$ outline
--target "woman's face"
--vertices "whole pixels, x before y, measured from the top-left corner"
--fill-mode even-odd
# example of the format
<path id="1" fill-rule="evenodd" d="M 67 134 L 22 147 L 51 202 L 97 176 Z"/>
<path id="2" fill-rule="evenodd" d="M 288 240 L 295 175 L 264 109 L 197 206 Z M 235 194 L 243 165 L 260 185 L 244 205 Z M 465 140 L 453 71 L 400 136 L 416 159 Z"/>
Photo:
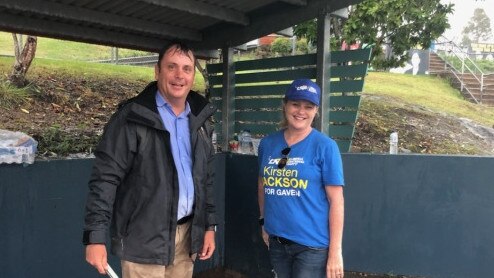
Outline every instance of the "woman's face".
<path id="1" fill-rule="evenodd" d="M 288 126 L 288 129 L 292 129 L 300 131 L 306 130 L 311 128 L 311 125 L 318 111 L 318 107 L 312 103 L 304 100 L 298 100 L 294 101 L 289 99 L 284 105 L 285 107 L 284 111 Z"/>

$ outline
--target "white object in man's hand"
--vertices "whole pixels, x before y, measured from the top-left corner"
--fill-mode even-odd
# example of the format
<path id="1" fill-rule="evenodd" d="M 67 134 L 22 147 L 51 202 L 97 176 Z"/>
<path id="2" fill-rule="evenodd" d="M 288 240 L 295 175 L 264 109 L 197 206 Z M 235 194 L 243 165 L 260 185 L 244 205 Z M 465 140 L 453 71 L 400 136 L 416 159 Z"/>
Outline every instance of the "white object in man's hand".
<path id="1" fill-rule="evenodd" d="M 108 265 L 106 271 L 106 272 L 108 276 L 108 277 L 113 278 L 119 278 L 118 276 L 111 267 L 112 266 Z"/>

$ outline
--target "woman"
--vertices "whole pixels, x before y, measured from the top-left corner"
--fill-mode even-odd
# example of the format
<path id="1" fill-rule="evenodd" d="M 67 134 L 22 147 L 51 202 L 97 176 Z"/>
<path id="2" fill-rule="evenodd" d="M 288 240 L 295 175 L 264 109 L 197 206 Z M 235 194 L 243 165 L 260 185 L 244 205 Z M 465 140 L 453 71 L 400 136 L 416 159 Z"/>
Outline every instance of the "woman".
<path id="1" fill-rule="evenodd" d="M 259 148 L 259 166 L 258 197 L 263 240 L 268 246 L 271 261 L 278 278 L 332 277 L 343 278 L 342 239 L 344 214 L 343 186 L 344 182 L 341 158 L 337 145 L 334 141 L 311 126 L 317 114 L 321 94 L 319 86 L 310 80 L 303 79 L 294 81 L 287 90 L 283 102 L 283 118 L 282 129 L 262 139 Z"/>

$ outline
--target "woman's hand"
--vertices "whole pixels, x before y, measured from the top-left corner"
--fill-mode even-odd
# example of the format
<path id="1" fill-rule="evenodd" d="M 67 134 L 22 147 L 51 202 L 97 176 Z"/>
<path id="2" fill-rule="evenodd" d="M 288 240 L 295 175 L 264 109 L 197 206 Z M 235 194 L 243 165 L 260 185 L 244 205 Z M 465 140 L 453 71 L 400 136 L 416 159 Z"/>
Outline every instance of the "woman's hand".
<path id="1" fill-rule="evenodd" d="M 340 253 L 338 254 L 329 254 L 326 267 L 327 278 L 343 278 L 344 276 L 344 271 L 342 254 Z"/>

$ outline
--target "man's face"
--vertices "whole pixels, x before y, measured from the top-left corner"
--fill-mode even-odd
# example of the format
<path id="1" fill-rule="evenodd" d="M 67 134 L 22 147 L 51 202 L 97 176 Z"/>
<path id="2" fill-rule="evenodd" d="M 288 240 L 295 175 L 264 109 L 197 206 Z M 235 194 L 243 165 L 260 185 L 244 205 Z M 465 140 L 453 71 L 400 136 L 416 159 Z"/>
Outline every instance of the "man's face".
<path id="1" fill-rule="evenodd" d="M 193 85 L 195 73 L 194 57 L 190 50 L 187 54 L 176 49 L 176 47 L 171 47 L 165 54 L 160 62 L 160 66 L 156 65 L 155 68 L 155 78 L 158 83 L 158 88 L 162 95 L 168 102 L 185 101 L 186 98 Z"/>

